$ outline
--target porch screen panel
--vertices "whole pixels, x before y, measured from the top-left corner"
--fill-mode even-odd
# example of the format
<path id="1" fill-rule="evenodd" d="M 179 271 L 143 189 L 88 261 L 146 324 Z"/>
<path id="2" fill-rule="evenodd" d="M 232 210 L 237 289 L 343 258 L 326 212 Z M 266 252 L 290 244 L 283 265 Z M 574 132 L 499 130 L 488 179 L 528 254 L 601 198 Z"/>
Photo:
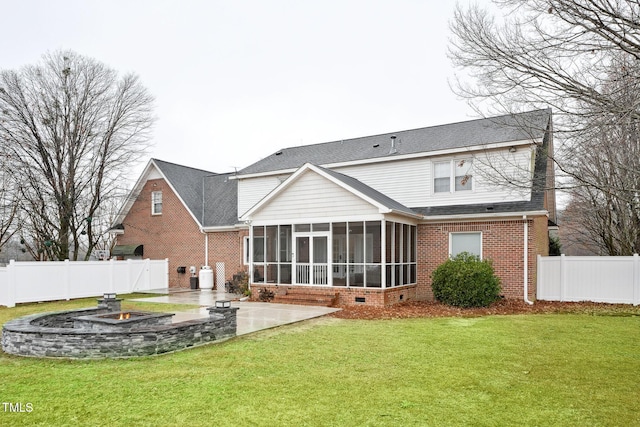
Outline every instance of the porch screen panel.
<path id="1" fill-rule="evenodd" d="M 347 261 L 348 257 L 347 248 L 347 229 L 345 221 L 338 223 L 333 223 L 332 228 L 332 264 L 333 286 L 346 286 L 347 282 Z"/>
<path id="2" fill-rule="evenodd" d="M 265 269 L 264 264 L 254 264 L 253 277 L 253 281 L 256 283 L 263 283 L 265 280 Z"/>
<path id="3" fill-rule="evenodd" d="M 417 227 L 413 225 L 389 222 L 386 225 L 385 233 L 387 249 L 385 249 L 387 266 L 385 271 L 386 279 L 386 287 L 392 287 L 416 283 L 417 257 Z"/>
<path id="4" fill-rule="evenodd" d="M 386 288 L 395 286 L 394 282 L 394 278 L 393 265 L 387 265 L 386 268 Z"/>
<path id="5" fill-rule="evenodd" d="M 402 262 L 406 264 L 406 263 L 410 262 L 411 252 L 412 252 L 411 241 L 411 226 L 404 223 L 403 228 L 403 257 Z"/>
<path id="6" fill-rule="evenodd" d="M 386 248 L 384 249 L 386 254 L 385 259 L 387 264 L 391 264 L 393 262 L 394 248 L 394 239 L 393 241 L 394 233 L 394 223 L 387 220 L 385 227 Z"/>
<path id="7" fill-rule="evenodd" d="M 348 233 L 349 257 L 349 263 L 364 263 L 364 228 L 362 222 L 349 222 L 348 225 L 349 228 Z"/>
<path id="8" fill-rule="evenodd" d="M 292 274 L 292 265 L 290 264 L 280 264 L 279 267 L 279 283 L 284 284 L 291 284 Z"/>
<path id="9" fill-rule="evenodd" d="M 409 279 L 409 283 L 417 283 L 417 226 L 410 226 L 410 236 L 411 242 L 410 249 L 411 247 L 411 252 L 409 260 L 410 264 L 409 269 L 410 269 L 409 273 L 410 275 Z"/>
<path id="10" fill-rule="evenodd" d="M 328 248 L 328 240 L 326 236 L 315 236 L 312 238 L 313 244 L 313 284 L 324 285 L 328 283 L 328 260 L 327 256 Z"/>
<path id="11" fill-rule="evenodd" d="M 395 242 L 394 247 L 394 263 L 402 263 L 402 239 L 403 235 L 402 230 L 402 224 L 396 222 L 394 232 L 394 237 Z"/>
<path id="12" fill-rule="evenodd" d="M 279 255 L 279 276 L 278 283 L 285 284 L 291 284 L 292 272 L 292 240 L 291 225 L 281 225 L 279 228 L 279 245 L 278 249 Z"/>
<path id="13" fill-rule="evenodd" d="M 382 286 L 381 268 L 382 256 L 382 237 L 382 223 L 379 221 L 369 221 L 365 223 L 365 247 L 366 251 L 365 262 L 365 286 L 378 288 Z"/>
<path id="14" fill-rule="evenodd" d="M 265 226 L 265 255 L 266 267 L 265 281 L 268 283 L 278 283 L 278 267 L 277 263 L 278 251 L 278 226 Z"/>
<path id="15" fill-rule="evenodd" d="M 265 281 L 268 283 L 277 283 L 278 281 L 278 264 L 274 263 L 270 263 L 266 265 L 266 270 Z"/>
<path id="16" fill-rule="evenodd" d="M 366 228 L 367 242 L 367 252 L 366 263 L 371 263 L 380 264 L 382 260 L 381 235 L 381 221 L 370 221 L 365 224 Z"/>
<path id="17" fill-rule="evenodd" d="M 296 283 L 301 284 L 308 284 L 310 276 L 310 239 L 308 236 L 300 236 L 296 238 Z"/>
<path id="18" fill-rule="evenodd" d="M 415 226 L 411 226 L 410 236 L 411 240 L 411 245 L 410 243 L 411 251 L 410 262 L 412 263 L 416 263 L 417 261 L 417 227 Z"/>
<path id="19" fill-rule="evenodd" d="M 309 263 L 310 261 L 309 236 L 302 237 L 296 237 L 296 245 L 297 263 Z"/>
<path id="20" fill-rule="evenodd" d="M 265 237 L 266 261 L 271 263 L 273 262 L 277 262 L 277 249 L 278 241 L 277 237 L 278 231 L 278 226 L 267 226 L 265 232 Z"/>
<path id="21" fill-rule="evenodd" d="M 251 273 L 253 282 L 260 283 L 265 282 L 265 267 L 264 263 L 265 259 L 265 230 L 264 226 L 253 227 L 253 270 Z"/>
<path id="22" fill-rule="evenodd" d="M 354 287 L 364 287 L 364 265 L 349 265 L 349 286 Z"/>
<path id="23" fill-rule="evenodd" d="M 260 226 L 261 227 L 254 227 L 253 232 L 253 262 L 265 262 L 265 251 L 264 244 L 265 246 L 264 237 L 264 227 Z"/>
<path id="24" fill-rule="evenodd" d="M 371 287 L 380 288 L 382 285 L 381 265 L 376 265 L 368 264 L 366 267 L 366 287 Z"/>

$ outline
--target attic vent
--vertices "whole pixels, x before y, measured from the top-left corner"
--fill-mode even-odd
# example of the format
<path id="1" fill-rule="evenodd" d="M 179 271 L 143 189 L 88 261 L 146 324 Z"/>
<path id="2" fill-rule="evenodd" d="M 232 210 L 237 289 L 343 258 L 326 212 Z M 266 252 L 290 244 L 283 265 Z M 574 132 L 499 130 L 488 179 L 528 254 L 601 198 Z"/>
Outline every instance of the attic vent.
<path id="1" fill-rule="evenodd" d="M 491 211 L 495 208 L 493 206 L 489 206 L 487 207 L 486 208 L 487 211 Z"/>
<path id="2" fill-rule="evenodd" d="M 274 154 L 277 156 L 278 156 L 282 154 L 282 151 L 279 151 Z"/>
<path id="3" fill-rule="evenodd" d="M 374 148 L 378 148 L 379 146 L 379 144 L 374 144 L 373 146 Z"/>

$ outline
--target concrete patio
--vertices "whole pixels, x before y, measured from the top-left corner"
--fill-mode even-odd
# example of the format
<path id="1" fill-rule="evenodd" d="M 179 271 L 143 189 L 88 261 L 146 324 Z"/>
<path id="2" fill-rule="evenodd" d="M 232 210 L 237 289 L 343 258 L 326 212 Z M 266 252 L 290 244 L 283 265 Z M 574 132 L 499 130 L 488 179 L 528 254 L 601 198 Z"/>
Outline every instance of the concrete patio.
<path id="1" fill-rule="evenodd" d="M 194 290 L 147 298 L 135 299 L 134 301 L 177 304 L 187 304 L 201 306 L 198 308 L 177 312 L 173 318 L 173 323 L 199 318 L 208 317 L 209 313 L 206 308 L 214 306 L 216 300 L 231 300 L 232 307 L 238 307 L 237 318 L 237 335 L 242 335 L 262 330 L 326 315 L 341 310 L 337 308 L 270 303 L 264 302 L 234 301 L 237 295 L 221 293 L 208 290 Z"/>

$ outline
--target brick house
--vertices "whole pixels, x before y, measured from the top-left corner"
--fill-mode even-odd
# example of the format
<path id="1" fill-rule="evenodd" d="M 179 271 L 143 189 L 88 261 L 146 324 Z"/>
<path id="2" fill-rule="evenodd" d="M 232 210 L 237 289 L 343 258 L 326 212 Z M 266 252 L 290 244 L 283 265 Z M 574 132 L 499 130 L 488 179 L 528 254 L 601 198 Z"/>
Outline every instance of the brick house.
<path id="1" fill-rule="evenodd" d="M 121 213 L 121 233 L 117 245 L 144 245 L 144 257 L 169 257 L 171 266 L 225 262 L 226 279 L 241 269 L 248 270 L 253 290 L 273 290 L 279 300 L 297 294 L 335 298 L 339 304 L 387 305 L 414 299 L 431 299 L 430 272 L 456 252 L 468 251 L 492 260 L 506 298 L 536 299 L 536 255 L 548 253 L 548 226 L 556 221 L 553 165 L 546 154 L 553 151 L 552 116 L 550 109 L 339 141 L 283 149 L 234 174 L 214 174 L 152 159 Z M 171 286 L 185 286 L 183 278 L 172 269 Z M 162 190 L 162 213 L 154 212 L 154 197 Z"/>
<path id="2" fill-rule="evenodd" d="M 235 273 L 246 270 L 242 249 L 243 239 L 248 233 L 247 226 L 238 223 L 237 208 L 237 182 L 230 179 L 231 174 L 220 174 L 179 165 L 155 159 L 151 159 L 143 171 L 117 217 L 116 225 L 111 230 L 118 236 L 112 255 L 123 258 L 140 257 L 169 260 L 169 286 L 176 288 L 190 288 L 190 267 L 215 266 L 219 263 L 225 264 L 225 277 L 230 277 Z"/>

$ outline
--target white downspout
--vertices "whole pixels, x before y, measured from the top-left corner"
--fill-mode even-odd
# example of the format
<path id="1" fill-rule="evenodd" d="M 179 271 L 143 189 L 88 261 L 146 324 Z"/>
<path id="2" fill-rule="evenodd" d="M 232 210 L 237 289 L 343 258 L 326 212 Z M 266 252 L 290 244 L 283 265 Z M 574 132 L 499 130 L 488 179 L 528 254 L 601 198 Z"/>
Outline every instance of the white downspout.
<path id="1" fill-rule="evenodd" d="M 523 285 L 524 293 L 524 302 L 530 305 L 533 305 L 533 302 L 528 299 L 528 225 L 527 216 L 523 214 L 524 226 L 524 252 L 523 256 L 524 264 L 523 281 L 524 281 Z"/>
<path id="2" fill-rule="evenodd" d="M 207 233 L 203 231 L 205 236 L 205 257 L 204 264 L 205 266 L 209 265 L 208 260 L 209 259 L 208 248 L 209 244 L 208 243 L 208 233 Z"/>

